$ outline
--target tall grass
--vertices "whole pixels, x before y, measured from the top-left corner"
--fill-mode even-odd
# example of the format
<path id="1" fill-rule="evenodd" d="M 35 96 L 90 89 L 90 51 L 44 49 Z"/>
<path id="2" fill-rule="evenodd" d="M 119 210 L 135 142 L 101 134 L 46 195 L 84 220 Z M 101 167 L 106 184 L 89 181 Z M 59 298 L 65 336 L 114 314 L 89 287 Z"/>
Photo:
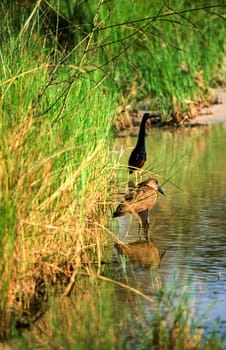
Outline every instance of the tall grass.
<path id="1" fill-rule="evenodd" d="M 124 2 L 123 10 L 117 1 L 113 1 L 111 5 L 112 17 L 107 17 L 109 9 L 105 6 L 101 7 L 103 14 L 103 29 L 99 31 L 101 45 L 107 41 L 109 45 L 104 48 L 105 56 L 104 61 L 113 62 L 116 81 L 119 87 L 123 97 L 120 101 L 126 108 L 131 103 L 136 104 L 140 100 L 147 100 L 150 108 L 161 111 L 164 118 L 173 117 L 174 122 L 179 122 L 187 117 L 193 117 L 196 112 L 196 104 L 201 102 L 210 103 L 210 87 L 216 87 L 220 82 L 225 85 L 225 71 L 223 74 L 224 41 L 225 33 L 223 17 L 224 7 L 209 8 L 209 3 L 206 9 L 202 1 L 188 3 L 184 1 L 167 3 L 163 2 L 150 3 L 144 2 Z M 200 10 L 193 11 L 196 7 Z"/>
<path id="2" fill-rule="evenodd" d="M 28 309 L 38 279 L 48 276 L 53 280 L 53 276 L 60 273 L 70 276 L 70 270 L 78 271 L 84 262 L 101 261 L 106 240 L 101 228 L 106 222 L 106 201 L 109 189 L 109 182 L 115 177 L 111 166 L 109 148 L 113 115 L 116 105 L 115 99 L 111 92 L 106 91 L 104 84 L 97 89 L 97 83 L 100 78 L 98 72 L 70 79 L 74 74 L 75 66 L 68 64 L 54 72 L 55 67 L 38 43 L 25 45 L 18 40 L 12 40 L 9 47 L 3 47 L 1 52 L 2 64 L 1 123 L 1 155 L 0 171 L 1 193 L 0 237 L 1 241 L 1 294 L 2 298 L 1 313 L 1 332 L 7 331 L 9 317 L 7 313 L 14 304 L 20 305 L 22 310 Z M 91 265 L 87 265 L 87 269 L 92 269 Z M 20 314 L 16 317 L 20 319 Z"/>

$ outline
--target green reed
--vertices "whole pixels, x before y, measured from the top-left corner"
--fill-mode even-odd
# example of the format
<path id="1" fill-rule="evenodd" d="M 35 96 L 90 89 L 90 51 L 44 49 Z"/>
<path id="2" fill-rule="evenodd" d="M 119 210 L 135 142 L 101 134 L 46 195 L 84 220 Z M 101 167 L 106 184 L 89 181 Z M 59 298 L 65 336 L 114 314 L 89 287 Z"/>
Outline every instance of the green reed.
<path id="1" fill-rule="evenodd" d="M 2 66 L 1 70 L 2 86 L 0 123 L 1 143 L 1 160 L 0 171 L 1 193 L 1 214 L 0 218 L 1 240 L 1 286 L 2 303 L 0 311 L 2 320 L 1 329 L 1 337 L 7 336 L 10 319 L 9 311 L 16 304 L 29 309 L 29 295 L 35 288 L 38 276 L 49 276 L 51 280 L 60 268 L 63 272 L 72 268 L 80 269 L 84 260 L 100 261 L 107 238 L 102 228 L 106 223 L 107 200 L 109 189 L 109 183 L 114 177 L 109 150 L 111 141 L 112 123 L 116 102 L 113 92 L 106 90 L 104 83 L 99 85 L 99 81 L 104 77 L 96 71 L 92 73 L 79 73 L 76 67 L 69 62 L 64 62 L 64 67 L 58 67 L 38 42 L 15 39 L 11 38 L 9 47 L 3 46 L 1 52 Z M 17 320 L 21 316 L 18 310 Z"/>

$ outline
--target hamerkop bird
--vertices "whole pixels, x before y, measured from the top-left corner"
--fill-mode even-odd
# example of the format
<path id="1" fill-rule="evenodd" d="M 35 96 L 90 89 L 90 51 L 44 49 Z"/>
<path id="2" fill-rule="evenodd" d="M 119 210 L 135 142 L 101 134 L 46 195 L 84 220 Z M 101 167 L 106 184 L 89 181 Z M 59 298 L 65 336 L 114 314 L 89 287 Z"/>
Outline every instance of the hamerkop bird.
<path id="1" fill-rule="evenodd" d="M 152 208 L 156 202 L 158 197 L 158 192 L 165 195 L 164 189 L 159 186 L 157 180 L 153 178 L 150 178 L 142 182 L 130 189 L 129 193 L 125 196 L 124 200 L 120 203 L 113 214 L 113 217 L 117 217 L 126 215 L 130 213 L 134 215 L 138 219 L 139 223 L 139 233 L 140 231 L 140 227 L 142 223 L 141 215 L 140 214 Z M 146 224 L 149 226 L 147 221 Z"/>
<path id="2" fill-rule="evenodd" d="M 137 143 L 131 154 L 129 158 L 128 165 L 130 175 L 131 174 L 136 170 L 142 168 L 146 160 L 147 155 L 146 157 L 145 137 L 145 126 L 147 119 L 149 119 L 153 116 L 149 113 L 145 113 L 143 116 L 140 126 L 140 128 Z"/>

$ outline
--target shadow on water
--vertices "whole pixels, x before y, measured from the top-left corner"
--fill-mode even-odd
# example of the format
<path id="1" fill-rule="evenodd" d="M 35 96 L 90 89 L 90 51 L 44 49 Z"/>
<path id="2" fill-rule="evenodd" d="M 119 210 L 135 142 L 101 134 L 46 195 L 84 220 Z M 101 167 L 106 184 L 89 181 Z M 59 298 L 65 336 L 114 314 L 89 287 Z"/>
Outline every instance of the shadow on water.
<path id="1" fill-rule="evenodd" d="M 160 184 L 164 184 L 167 193 L 166 197 L 159 198 L 157 204 L 149 213 L 151 237 L 153 243 L 161 250 L 166 252 L 158 270 L 158 278 L 162 288 L 166 291 L 175 287 L 180 288 L 188 287 L 188 293 L 194 302 L 195 311 L 200 318 L 211 305 L 208 315 L 209 326 L 216 318 L 220 318 L 220 328 L 221 332 L 226 332 L 226 252 L 225 248 L 226 242 L 226 177 L 225 173 L 226 165 L 226 124 L 216 124 L 201 127 L 162 131 L 154 129 L 146 139 L 148 159 L 145 169 L 159 175 L 158 179 Z M 113 229 L 125 243 L 130 243 L 138 239 L 137 232 L 138 228 L 136 220 L 128 216 L 119 218 L 117 224 L 113 224 Z M 128 155 L 131 151 L 136 139 L 129 137 L 117 139 L 116 149 L 122 150 L 122 164 L 125 164 L 125 169 L 120 172 L 121 182 L 127 184 L 128 176 L 126 167 Z M 150 271 L 144 268 L 136 272 L 135 284 L 145 293 L 150 293 L 148 282 L 150 278 Z M 144 178 L 148 176 L 148 172 L 143 174 Z"/>

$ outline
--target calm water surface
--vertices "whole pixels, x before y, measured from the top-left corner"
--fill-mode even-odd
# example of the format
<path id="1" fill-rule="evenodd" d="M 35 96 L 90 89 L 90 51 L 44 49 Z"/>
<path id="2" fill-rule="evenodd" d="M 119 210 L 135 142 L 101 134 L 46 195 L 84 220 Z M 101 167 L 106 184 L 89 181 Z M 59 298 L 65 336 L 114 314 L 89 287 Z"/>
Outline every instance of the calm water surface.
<path id="1" fill-rule="evenodd" d="M 187 128 L 180 130 L 167 131 L 153 129 L 146 139 L 148 160 L 144 168 L 150 172 L 144 173 L 142 179 L 146 179 L 153 172 L 167 192 L 167 197 L 160 196 L 156 205 L 149 214 L 151 237 L 154 244 L 166 253 L 157 272 L 159 282 L 165 291 L 174 289 L 185 292 L 193 302 L 192 312 L 202 321 L 202 316 L 210 306 L 203 327 L 211 328 L 215 319 L 219 317 L 219 328 L 221 332 L 226 332 L 226 181 L 226 124 L 222 123 L 195 128 Z M 121 152 L 121 164 L 126 166 L 119 173 L 120 192 L 126 191 L 126 187 L 129 177 L 126 167 L 131 148 L 136 144 L 136 136 L 116 139 L 116 151 Z M 112 229 L 126 242 L 138 241 L 138 226 L 136 220 L 128 216 L 116 219 Z M 135 268 L 127 282 L 149 295 L 153 295 L 153 284 L 149 268 Z M 145 313 L 153 312 L 149 303 L 144 302 Z M 118 301 L 123 307 L 125 299 L 121 290 Z M 178 291 L 176 298 L 181 296 Z"/>

